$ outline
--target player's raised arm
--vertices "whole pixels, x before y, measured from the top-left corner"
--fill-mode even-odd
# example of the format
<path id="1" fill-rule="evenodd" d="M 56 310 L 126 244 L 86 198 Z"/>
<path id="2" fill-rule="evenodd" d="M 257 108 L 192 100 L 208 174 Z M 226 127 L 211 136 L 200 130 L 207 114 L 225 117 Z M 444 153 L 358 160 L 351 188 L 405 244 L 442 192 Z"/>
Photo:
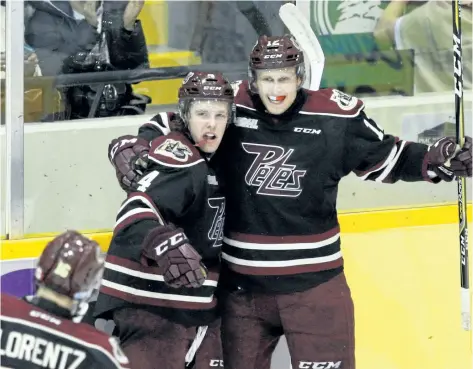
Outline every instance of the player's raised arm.
<path id="1" fill-rule="evenodd" d="M 162 112 L 151 118 L 140 127 L 137 136 L 131 135 L 124 135 L 112 140 L 108 147 L 108 158 L 115 169 L 117 178 L 121 187 L 127 192 L 136 190 L 139 185 L 137 183 L 141 178 L 148 165 L 147 156 L 149 149 L 149 142 L 156 138 L 170 133 L 172 121 L 175 119 L 175 114 L 171 112 Z"/>
<path id="2" fill-rule="evenodd" d="M 424 144 L 406 141 L 387 133 L 362 111 L 359 115 L 348 120 L 344 138 L 345 142 L 344 165 L 345 172 L 353 171 L 357 176 L 364 180 L 369 180 L 386 183 L 394 183 L 400 180 L 409 182 L 418 181 L 426 181 L 437 183 L 442 180 L 451 181 L 456 176 L 471 177 L 471 138 L 468 138 L 462 150 L 457 149 L 454 137 L 443 137 L 430 146 Z"/>
<path id="3" fill-rule="evenodd" d="M 146 140 L 150 142 L 155 138 L 160 136 L 167 135 L 172 129 L 172 123 L 179 119 L 174 112 L 161 112 L 140 126 L 138 130 L 138 137 Z"/>

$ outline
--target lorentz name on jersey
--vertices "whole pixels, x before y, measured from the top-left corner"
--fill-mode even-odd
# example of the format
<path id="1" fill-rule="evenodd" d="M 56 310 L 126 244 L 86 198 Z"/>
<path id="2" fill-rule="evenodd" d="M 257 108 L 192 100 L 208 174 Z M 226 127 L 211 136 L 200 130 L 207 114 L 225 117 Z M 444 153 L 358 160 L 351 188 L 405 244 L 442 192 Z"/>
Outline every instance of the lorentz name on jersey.
<path id="1" fill-rule="evenodd" d="M 216 319 L 216 299 L 214 295 L 220 270 L 220 253 L 222 244 L 225 207 L 225 201 L 214 173 L 207 161 L 190 141 L 181 133 L 169 131 L 168 115 L 164 114 L 159 137 L 152 141 L 149 153 L 150 165 L 145 176 L 140 181 L 138 191 L 129 194 L 119 210 L 111 244 L 108 251 L 102 283 L 95 310 L 97 316 L 109 318 L 109 312 L 123 307 L 139 305 L 168 319 L 187 326 L 207 324 Z M 167 286 L 157 267 L 149 267 L 141 264 L 141 246 L 145 237 L 153 228 L 161 226 L 166 222 L 171 222 L 184 229 L 190 243 L 202 257 L 202 261 L 208 270 L 208 278 L 200 288 L 174 288 Z"/>
<path id="2" fill-rule="evenodd" d="M 237 119 L 227 130 L 220 148 L 212 159 L 224 183 L 227 208 L 222 256 L 225 276 L 220 282 L 233 284 L 255 292 L 289 293 L 306 290 L 328 280 L 343 270 L 343 260 L 340 248 L 340 233 L 336 205 L 338 184 L 343 177 L 353 172 L 363 180 L 391 183 L 398 181 L 431 181 L 427 173 L 427 164 L 424 160 L 428 145 L 405 141 L 386 133 L 365 114 L 363 101 L 334 89 L 324 89 L 316 91 L 300 90 L 294 103 L 284 114 L 276 116 L 268 114 L 258 96 L 249 93 L 247 80 L 234 83 Z M 165 123 L 173 114 L 161 113 L 139 128 L 139 136 L 148 140 L 163 134 Z"/>
<path id="3" fill-rule="evenodd" d="M 121 369 L 130 368 L 128 360 L 119 347 L 117 340 L 87 324 L 73 322 L 68 311 L 45 301 L 38 306 L 12 296 L 1 294 L 2 314 L 0 318 L 1 325 L 0 332 L 1 343 L 0 350 L 2 368 L 35 369 L 41 368 L 56 369 Z M 54 309 L 54 315 L 48 309 Z M 41 308 L 46 306 L 48 310 Z"/>

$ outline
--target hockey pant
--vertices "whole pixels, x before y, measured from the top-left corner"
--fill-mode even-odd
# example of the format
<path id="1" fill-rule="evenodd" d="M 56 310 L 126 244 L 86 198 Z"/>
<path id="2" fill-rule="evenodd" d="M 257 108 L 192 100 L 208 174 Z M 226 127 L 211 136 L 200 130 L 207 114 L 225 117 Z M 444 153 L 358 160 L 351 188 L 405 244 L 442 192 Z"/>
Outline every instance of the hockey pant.
<path id="1" fill-rule="evenodd" d="M 213 369 L 222 367 L 222 354 L 220 334 L 220 322 L 214 322 L 206 328 L 200 327 L 186 327 L 168 320 L 160 316 L 141 309 L 125 308 L 115 312 L 113 319 L 116 325 L 121 347 L 129 359 L 132 368 L 147 369 Z"/>
<path id="2" fill-rule="evenodd" d="M 222 318 L 222 340 L 225 369 L 270 369 L 271 357 L 281 335 L 285 335 L 288 345 L 293 369 L 310 369 L 314 368 L 335 369 L 355 369 L 354 342 L 354 309 L 351 294 L 343 272 L 324 283 L 306 291 L 289 294 L 267 295 L 251 293 L 243 290 L 227 291 L 220 296 L 223 305 Z"/>

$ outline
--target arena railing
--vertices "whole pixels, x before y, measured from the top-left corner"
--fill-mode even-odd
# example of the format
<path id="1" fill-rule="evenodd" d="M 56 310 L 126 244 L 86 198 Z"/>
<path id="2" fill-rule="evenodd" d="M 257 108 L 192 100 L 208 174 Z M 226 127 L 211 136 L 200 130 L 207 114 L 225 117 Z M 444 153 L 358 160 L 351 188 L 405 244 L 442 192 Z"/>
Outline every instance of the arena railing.
<path id="1" fill-rule="evenodd" d="M 222 71 L 231 81 L 245 78 L 247 73 L 247 63 L 234 63 L 224 64 L 221 63 L 217 64 L 206 64 L 191 66 L 187 66 L 141 69 L 116 71 L 94 72 L 67 74 L 55 76 L 35 77 L 25 78 L 24 82 L 25 90 L 34 89 L 41 89 L 43 94 L 43 112 L 48 111 L 46 104 L 53 100 L 53 95 L 56 90 L 61 88 L 86 85 L 94 86 L 96 91 L 95 97 L 90 110 L 88 114 L 88 118 L 94 118 L 95 116 L 103 89 L 108 84 L 122 83 L 133 84 L 148 81 L 174 79 L 179 79 L 184 77 L 191 71 L 205 71 L 209 72 Z"/>

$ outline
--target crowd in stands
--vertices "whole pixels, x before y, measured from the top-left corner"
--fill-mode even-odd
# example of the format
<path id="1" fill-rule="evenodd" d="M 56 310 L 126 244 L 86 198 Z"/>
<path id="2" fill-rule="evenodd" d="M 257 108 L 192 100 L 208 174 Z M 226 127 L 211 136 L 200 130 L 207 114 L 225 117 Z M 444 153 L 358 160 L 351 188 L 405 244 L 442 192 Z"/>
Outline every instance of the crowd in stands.
<path id="1" fill-rule="evenodd" d="M 139 20 L 146 0 L 112 1 L 108 0 L 63 1 L 25 1 L 24 24 L 24 72 L 26 78 L 103 71 L 131 70 L 149 67 L 148 48 L 144 28 Z M 372 35 L 379 48 L 386 50 L 413 50 L 415 70 L 414 77 L 414 93 L 449 91 L 453 89 L 452 22 L 451 1 L 423 1 L 394 0 L 378 12 Z M 43 85 L 25 86 L 25 122 L 50 121 L 143 114 L 148 105 L 159 103 L 151 101 L 151 97 L 134 92 L 132 83 L 114 82 L 100 86 L 91 85 L 56 87 L 50 79 L 45 79 Z M 228 17 L 237 13 L 244 16 L 256 34 L 280 33 L 271 27 L 269 18 L 278 18 L 275 14 L 266 13 L 252 1 L 223 2 L 201 1 L 193 9 L 197 11 L 194 28 L 190 27 L 189 44 L 184 48 L 203 56 L 202 63 L 234 62 L 247 53 L 243 33 L 229 26 L 223 31 Z M 464 89 L 472 89 L 472 0 L 462 1 L 463 59 Z M 0 68 L 0 78 L 5 79 L 5 26 L 6 1 L 1 1 Z M 351 0 L 350 9 L 355 9 L 354 4 L 367 2 L 360 0 Z M 226 8 L 231 9 L 226 13 L 221 11 Z M 169 33 L 173 25 L 168 24 Z"/>

